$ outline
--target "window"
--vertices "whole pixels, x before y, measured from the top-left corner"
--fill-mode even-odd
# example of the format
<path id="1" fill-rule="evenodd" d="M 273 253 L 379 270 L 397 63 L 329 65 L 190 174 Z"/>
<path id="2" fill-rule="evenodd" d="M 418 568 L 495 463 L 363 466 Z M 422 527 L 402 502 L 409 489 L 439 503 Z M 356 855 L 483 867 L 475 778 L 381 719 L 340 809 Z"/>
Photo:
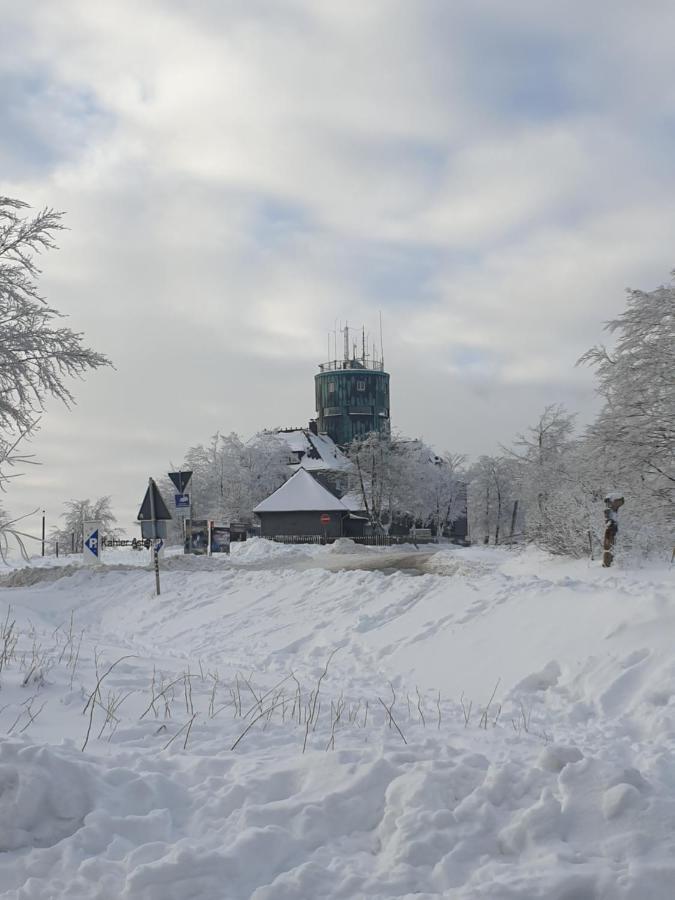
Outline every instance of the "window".
<path id="1" fill-rule="evenodd" d="M 366 388 L 366 382 L 363 380 L 358 380 L 356 383 L 357 391 L 364 392 L 365 392 Z"/>
<path id="2" fill-rule="evenodd" d="M 328 385 L 328 392 L 330 393 L 334 393 L 335 389 L 335 382 L 329 382 Z"/>

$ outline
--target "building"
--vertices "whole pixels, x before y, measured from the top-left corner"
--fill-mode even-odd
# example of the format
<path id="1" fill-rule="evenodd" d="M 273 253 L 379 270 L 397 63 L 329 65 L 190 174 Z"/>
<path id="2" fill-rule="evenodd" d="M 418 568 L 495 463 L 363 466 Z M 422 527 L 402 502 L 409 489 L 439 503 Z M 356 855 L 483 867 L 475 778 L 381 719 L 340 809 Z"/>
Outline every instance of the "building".
<path id="1" fill-rule="evenodd" d="M 373 432 L 390 433 L 390 405 L 389 374 L 385 372 L 383 359 L 376 358 L 375 351 L 370 356 L 366 348 L 365 332 L 363 332 L 361 354 L 357 357 L 357 344 L 350 346 L 349 327 L 344 328 L 344 354 L 342 359 L 333 359 L 319 365 L 319 371 L 315 376 L 315 395 L 318 432 L 329 436 L 335 444 L 341 447 L 348 445 L 353 439 Z"/>
<path id="2" fill-rule="evenodd" d="M 361 352 L 359 356 L 357 344 L 350 344 L 350 328 L 344 326 L 344 357 L 320 364 L 315 379 L 315 391 L 317 419 L 310 421 L 308 428 L 279 429 L 275 432 L 288 445 L 289 469 L 294 473 L 286 483 L 253 510 L 261 522 L 261 536 L 266 537 L 287 537 L 318 536 L 329 540 L 339 537 L 359 537 L 371 533 L 374 528 L 369 522 L 352 464 L 346 454 L 346 448 L 354 439 L 371 433 L 390 434 L 390 399 L 389 374 L 385 371 L 382 353 L 367 353 L 365 330 L 361 335 Z M 412 527 L 428 527 L 429 523 L 414 520 L 409 514 L 392 512 L 388 528 L 391 535 L 407 535 Z M 461 511 L 450 529 L 446 529 L 445 536 L 458 541 L 466 539 L 466 515 Z M 424 459 L 430 467 L 446 465 L 443 459 L 432 453 Z M 428 449 L 419 441 L 410 441 L 412 448 L 417 446 L 421 454 L 429 454 Z"/>
<path id="3" fill-rule="evenodd" d="M 298 536 L 317 536 L 331 540 L 340 537 L 349 532 L 348 523 L 351 514 L 347 506 L 309 473 L 304 467 L 300 466 L 290 479 L 257 506 L 252 512 L 261 520 L 261 537 Z"/>
<path id="4" fill-rule="evenodd" d="M 313 473 L 317 480 L 339 497 L 349 489 L 349 476 L 352 470 L 352 465 L 347 457 L 328 435 L 319 433 L 316 421 L 311 419 L 308 428 L 278 429 L 274 433 L 286 442 L 289 450 L 289 470 L 294 473 L 300 467 Z"/>

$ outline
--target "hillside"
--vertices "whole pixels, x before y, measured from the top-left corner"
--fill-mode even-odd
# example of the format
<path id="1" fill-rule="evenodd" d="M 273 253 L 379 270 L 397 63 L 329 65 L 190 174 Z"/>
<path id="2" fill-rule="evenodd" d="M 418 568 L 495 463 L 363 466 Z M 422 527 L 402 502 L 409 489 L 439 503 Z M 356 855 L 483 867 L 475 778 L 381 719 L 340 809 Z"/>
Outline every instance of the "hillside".
<path id="1" fill-rule="evenodd" d="M 343 541 L 330 548 L 294 548 L 253 541 L 235 548 L 231 559 L 169 557 L 162 563 L 162 595 L 155 598 L 153 577 L 138 554 L 117 552 L 100 571 L 52 564 L 7 571 L 0 579 L 0 893 L 2 898 L 162 898 L 337 898 L 444 897 L 498 900 L 659 900 L 671 897 L 675 867 L 675 657 L 672 650 L 675 598 L 672 569 L 601 570 L 598 563 L 564 561 L 533 551 L 517 553 L 491 549 L 358 550 Z"/>

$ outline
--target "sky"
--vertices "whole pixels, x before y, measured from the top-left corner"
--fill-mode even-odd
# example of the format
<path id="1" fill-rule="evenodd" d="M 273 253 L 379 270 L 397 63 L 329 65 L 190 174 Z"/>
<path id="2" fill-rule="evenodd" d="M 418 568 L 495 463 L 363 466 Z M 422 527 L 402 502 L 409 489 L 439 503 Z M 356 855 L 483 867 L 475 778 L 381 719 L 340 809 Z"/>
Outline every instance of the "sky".
<path id="1" fill-rule="evenodd" d="M 69 499 L 110 495 L 121 526 L 130 530 L 150 475 L 160 476 L 217 431 L 248 436 L 264 428 L 305 425 L 314 412 L 313 376 L 327 355 L 327 335 L 339 320 L 377 332 L 381 313 L 386 367 L 391 375 L 392 426 L 408 436 L 422 436 L 439 450 L 476 456 L 497 452 L 552 403 L 564 403 L 584 426 L 598 409 L 592 371 L 574 365 L 586 348 L 604 339 L 603 324 L 623 311 L 626 287 L 652 289 L 668 281 L 675 262 L 675 54 L 675 6 L 672 2 L 495 0 L 143 0 L 31 2 L 0 1 L 0 193 L 67 213 L 58 249 L 41 257 L 41 292 L 91 347 L 108 355 L 116 365 L 72 385 L 78 403 L 70 410 L 50 401 L 29 449 L 39 463 L 14 482 L 3 504 L 14 513 L 45 507 L 49 529 Z"/>

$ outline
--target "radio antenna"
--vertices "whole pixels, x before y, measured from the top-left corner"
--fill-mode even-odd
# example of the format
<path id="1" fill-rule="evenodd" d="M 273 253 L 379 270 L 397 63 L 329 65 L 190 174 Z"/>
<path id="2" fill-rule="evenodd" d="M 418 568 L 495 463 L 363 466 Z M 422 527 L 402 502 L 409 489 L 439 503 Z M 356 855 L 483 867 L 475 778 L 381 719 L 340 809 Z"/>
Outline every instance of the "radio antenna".
<path id="1" fill-rule="evenodd" d="M 380 357 L 382 364 L 383 369 L 384 367 L 384 360 L 383 343 L 382 320 L 382 314 L 380 309 L 379 314 L 380 340 L 380 351 L 381 355 Z"/>

